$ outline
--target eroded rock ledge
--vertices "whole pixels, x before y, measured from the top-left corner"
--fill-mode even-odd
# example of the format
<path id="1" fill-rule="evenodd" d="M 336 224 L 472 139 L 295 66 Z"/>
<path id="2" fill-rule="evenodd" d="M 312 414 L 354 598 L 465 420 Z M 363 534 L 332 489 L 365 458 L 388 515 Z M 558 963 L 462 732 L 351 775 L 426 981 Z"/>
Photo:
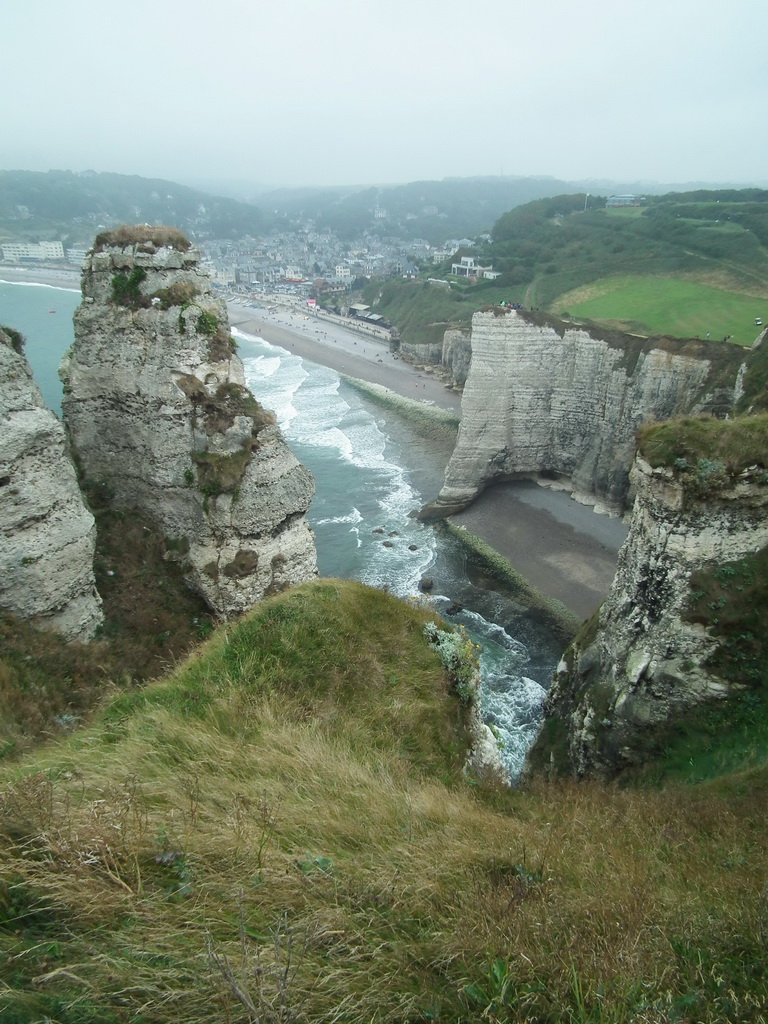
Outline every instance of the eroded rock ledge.
<path id="1" fill-rule="evenodd" d="M 437 500 L 422 511 L 424 517 L 449 515 L 469 505 L 491 480 L 543 475 L 564 482 L 578 499 L 602 502 L 609 510 L 622 511 L 627 502 L 636 431 L 641 424 L 694 412 L 728 415 L 740 397 L 745 357 L 742 351 L 720 344 L 670 339 L 645 339 L 571 325 L 547 316 L 497 308 L 475 314 L 472 322 L 471 363 L 463 394 L 461 424 L 456 447 L 447 467 L 444 485 Z"/>
<path id="2" fill-rule="evenodd" d="M 93 517 L 83 503 L 73 465 L 66 451 L 64 430 L 58 419 L 45 405 L 23 352 L 20 335 L 0 328 L 0 607 L 40 626 L 56 630 L 71 640 L 88 640 L 102 622 L 101 600 L 96 590 L 93 571 L 95 529 Z"/>
<path id="3" fill-rule="evenodd" d="M 116 508 L 141 510 L 152 518 L 166 538 L 168 556 L 180 560 L 187 579 L 215 612 L 225 618 L 242 612 L 268 594 L 317 575 L 314 539 L 304 516 L 315 488 L 310 473 L 293 457 L 271 413 L 263 409 L 246 388 L 243 367 L 231 338 L 225 304 L 213 294 L 207 272 L 199 265 L 199 253 L 174 229 L 130 228 L 101 235 L 84 266 L 82 281 L 83 302 L 75 313 L 75 343 L 61 365 L 64 419 L 85 478 Z"/>
<path id="4" fill-rule="evenodd" d="M 749 564 L 768 543 L 768 459 L 764 450 L 753 464 L 730 469 L 713 454 L 696 460 L 679 456 L 672 465 L 652 466 L 639 454 L 631 472 L 637 493 L 628 539 L 620 553 L 616 576 L 600 614 L 584 627 L 559 664 L 545 706 L 545 724 L 527 759 L 529 771 L 607 779 L 652 757 L 666 728 L 684 720 L 690 709 L 731 696 L 752 684 L 747 669 L 750 642 L 745 634 L 738 643 L 736 672 L 719 665 L 718 658 L 728 646 L 718 616 L 729 614 L 742 621 L 739 609 L 749 579 L 760 572 Z M 714 579 L 724 581 L 716 599 L 701 588 Z M 746 420 L 716 426 L 735 431 L 753 426 Z M 768 429 L 768 417 L 763 417 L 762 430 Z"/>

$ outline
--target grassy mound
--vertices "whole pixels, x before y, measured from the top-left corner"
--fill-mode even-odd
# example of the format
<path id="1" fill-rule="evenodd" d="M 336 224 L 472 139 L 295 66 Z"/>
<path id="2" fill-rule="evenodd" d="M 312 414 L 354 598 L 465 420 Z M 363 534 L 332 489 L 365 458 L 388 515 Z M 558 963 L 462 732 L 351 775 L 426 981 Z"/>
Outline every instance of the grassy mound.
<path id="1" fill-rule="evenodd" d="M 202 649 L 163 681 L 120 696 L 105 707 L 98 723 L 0 773 L 0 1016 L 5 1024 L 149 1022 L 328 1022 L 505 1021 L 758 1020 L 768 1007 L 765 967 L 766 787 L 761 776 L 725 790 L 618 791 L 585 785 L 548 786 L 525 794 L 471 787 L 459 772 L 463 748 L 462 710 L 422 632 L 431 612 L 354 583 L 323 580 L 268 600 L 239 622 L 219 629 Z"/>
<path id="2" fill-rule="evenodd" d="M 638 451 L 652 466 L 675 469 L 685 484 L 688 477 L 701 475 L 708 468 L 714 485 L 728 485 L 741 474 L 752 471 L 751 476 L 757 475 L 761 484 L 765 483 L 765 470 L 768 466 L 768 413 L 761 413 L 756 415 L 739 417 L 731 420 L 719 420 L 709 416 L 687 417 L 658 424 L 645 424 L 638 433 Z"/>

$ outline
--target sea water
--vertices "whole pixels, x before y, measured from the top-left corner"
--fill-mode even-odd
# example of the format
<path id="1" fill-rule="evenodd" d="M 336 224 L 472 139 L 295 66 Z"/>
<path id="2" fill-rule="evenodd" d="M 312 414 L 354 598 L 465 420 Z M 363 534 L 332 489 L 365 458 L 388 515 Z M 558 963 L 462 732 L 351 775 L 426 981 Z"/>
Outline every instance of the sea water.
<path id="1" fill-rule="evenodd" d="M 25 283 L 7 283 L 0 280 L 0 326 L 5 325 L 21 332 L 26 339 L 25 353 L 46 404 L 60 416 L 62 389 L 58 376 L 58 367 L 61 357 L 73 340 L 72 316 L 81 300 L 80 289 Z"/>
<path id="2" fill-rule="evenodd" d="M 396 411 L 374 406 L 334 371 L 311 363 L 255 337 L 236 332 L 248 383 L 261 404 L 274 410 L 291 448 L 316 479 L 316 493 L 307 517 L 315 534 L 320 575 L 357 580 L 402 596 L 419 597 L 422 577 L 430 576 L 434 584 L 429 599 L 437 614 L 465 627 L 481 647 L 482 713 L 501 739 L 501 757 L 512 781 L 516 778 L 539 723 L 546 686 L 558 656 L 558 640 L 530 620 L 504 595 L 474 585 L 468 577 L 465 550 L 459 542 L 410 514 L 436 495 L 448 453 L 416 436 Z M 61 397 L 57 363 L 73 340 L 72 315 L 80 300 L 79 292 L 62 288 L 0 283 L 0 322 L 21 331 L 27 337 L 26 353 L 47 405 L 59 413 Z"/>

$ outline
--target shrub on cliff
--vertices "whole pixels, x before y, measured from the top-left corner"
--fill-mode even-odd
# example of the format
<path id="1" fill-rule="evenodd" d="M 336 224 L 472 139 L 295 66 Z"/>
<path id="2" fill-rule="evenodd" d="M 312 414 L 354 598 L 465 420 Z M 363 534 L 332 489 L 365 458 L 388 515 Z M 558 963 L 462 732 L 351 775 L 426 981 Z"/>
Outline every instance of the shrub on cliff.
<path id="1" fill-rule="evenodd" d="M 112 246 L 123 248 L 131 246 L 138 246 L 141 251 L 152 251 L 156 248 L 170 247 L 186 253 L 191 247 L 191 243 L 179 229 L 165 225 L 155 226 L 145 224 L 132 226 L 125 225 L 99 233 L 96 237 L 93 248 L 94 252 L 102 251 L 106 248 Z"/>
<path id="2" fill-rule="evenodd" d="M 145 308 L 149 307 L 151 299 L 142 293 L 141 286 L 147 275 L 145 270 L 140 267 L 134 267 L 130 274 L 120 273 L 112 277 L 111 283 L 112 289 L 112 300 L 114 304 L 134 309 Z"/>

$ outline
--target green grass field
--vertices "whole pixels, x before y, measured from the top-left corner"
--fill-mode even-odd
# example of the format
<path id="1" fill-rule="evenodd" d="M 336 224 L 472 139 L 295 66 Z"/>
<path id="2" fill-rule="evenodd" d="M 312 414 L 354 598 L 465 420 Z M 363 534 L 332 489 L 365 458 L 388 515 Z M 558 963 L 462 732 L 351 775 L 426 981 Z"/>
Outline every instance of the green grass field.
<path id="1" fill-rule="evenodd" d="M 732 342 L 747 346 L 752 344 L 761 329 L 753 324 L 756 316 L 768 321 L 768 301 L 690 281 L 668 278 L 633 276 L 624 276 L 596 281 L 592 286 L 564 295 L 553 304 L 553 312 L 560 314 L 564 312 L 598 322 L 607 322 L 636 333 L 662 334 L 680 337 L 693 337 L 721 339 L 729 335 Z"/>

